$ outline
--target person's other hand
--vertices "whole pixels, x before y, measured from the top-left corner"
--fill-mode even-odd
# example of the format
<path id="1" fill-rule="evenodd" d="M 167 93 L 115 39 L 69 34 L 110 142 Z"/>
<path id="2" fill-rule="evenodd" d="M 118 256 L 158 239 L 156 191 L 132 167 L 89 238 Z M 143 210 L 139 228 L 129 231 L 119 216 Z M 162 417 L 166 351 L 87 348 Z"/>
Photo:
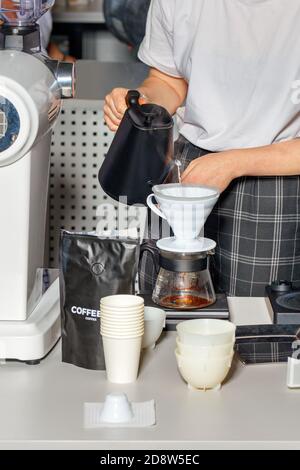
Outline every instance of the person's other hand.
<path id="1" fill-rule="evenodd" d="M 117 130 L 123 117 L 125 113 L 127 108 L 126 101 L 126 96 L 129 90 L 125 88 L 115 88 L 111 93 L 107 95 L 105 99 L 104 112 L 104 119 L 110 130 L 115 131 Z"/>
<path id="2" fill-rule="evenodd" d="M 238 168 L 239 166 L 239 156 L 237 151 L 226 151 L 224 152 L 209 154 L 198 158 L 191 162 L 185 171 L 182 176 L 182 184 L 199 184 L 216 187 L 222 192 L 229 186 L 232 180 L 240 176 Z"/>

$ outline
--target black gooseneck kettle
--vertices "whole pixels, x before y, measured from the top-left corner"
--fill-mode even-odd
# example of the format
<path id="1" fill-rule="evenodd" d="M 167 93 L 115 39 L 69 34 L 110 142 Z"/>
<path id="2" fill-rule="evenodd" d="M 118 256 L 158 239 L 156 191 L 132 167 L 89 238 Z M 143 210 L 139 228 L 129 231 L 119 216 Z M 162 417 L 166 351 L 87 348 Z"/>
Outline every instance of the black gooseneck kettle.
<path id="1" fill-rule="evenodd" d="M 174 168 L 173 121 L 172 117 L 163 107 L 153 104 L 139 105 L 140 93 L 135 90 L 130 90 L 127 95 L 126 100 L 128 108 L 120 125 L 99 172 L 99 181 L 102 188 L 109 196 L 118 201 L 126 197 L 128 205 L 139 204 L 146 204 L 146 199 L 152 191 L 152 185 L 164 183 Z"/>

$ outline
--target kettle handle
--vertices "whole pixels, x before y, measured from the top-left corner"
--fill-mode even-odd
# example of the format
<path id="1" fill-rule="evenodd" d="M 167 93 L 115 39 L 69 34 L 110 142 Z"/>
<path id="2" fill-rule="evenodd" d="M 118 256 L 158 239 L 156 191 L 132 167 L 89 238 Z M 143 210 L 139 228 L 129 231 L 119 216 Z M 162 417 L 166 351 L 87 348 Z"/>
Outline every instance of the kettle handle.
<path id="1" fill-rule="evenodd" d="M 139 91 L 137 90 L 129 90 L 126 96 L 126 104 L 128 108 L 131 107 L 135 107 L 140 106 L 139 100 L 141 96 Z"/>
<path id="2" fill-rule="evenodd" d="M 164 219 L 167 220 L 167 218 L 160 209 L 158 209 L 157 205 L 154 204 L 152 200 L 155 196 L 152 192 L 147 198 L 147 204 L 148 206 L 155 214 Z"/>

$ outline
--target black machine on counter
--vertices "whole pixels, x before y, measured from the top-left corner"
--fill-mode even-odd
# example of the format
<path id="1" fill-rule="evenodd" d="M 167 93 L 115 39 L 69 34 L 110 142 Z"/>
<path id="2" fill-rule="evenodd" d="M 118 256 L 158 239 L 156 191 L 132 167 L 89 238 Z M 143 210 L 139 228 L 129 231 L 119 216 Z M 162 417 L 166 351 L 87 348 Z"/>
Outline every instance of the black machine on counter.
<path id="1" fill-rule="evenodd" d="M 273 317 L 272 319 L 274 324 L 283 325 L 300 325 L 300 286 L 295 286 L 292 282 L 281 280 L 282 281 L 277 281 L 266 287 L 266 296 L 270 303 L 272 311 Z"/>
<path id="2" fill-rule="evenodd" d="M 230 314 L 227 300 L 227 296 L 223 293 L 216 294 L 216 299 L 214 303 L 205 307 L 200 308 L 191 310 L 185 310 L 173 308 L 164 308 L 166 315 L 166 330 L 169 331 L 176 330 L 176 325 L 180 322 L 186 320 L 206 318 L 214 319 L 229 320 Z M 157 307 L 157 305 L 152 299 L 152 295 L 143 295 L 145 302 L 145 306 L 153 307 Z"/>
<path id="3" fill-rule="evenodd" d="M 288 358 L 293 357 L 299 348 L 300 342 L 300 288 L 288 281 L 280 280 L 272 283 L 266 287 L 266 301 L 269 308 L 269 312 L 271 316 L 272 324 L 238 326 L 236 333 L 236 349 L 242 362 L 246 364 L 271 363 L 287 362 Z"/>

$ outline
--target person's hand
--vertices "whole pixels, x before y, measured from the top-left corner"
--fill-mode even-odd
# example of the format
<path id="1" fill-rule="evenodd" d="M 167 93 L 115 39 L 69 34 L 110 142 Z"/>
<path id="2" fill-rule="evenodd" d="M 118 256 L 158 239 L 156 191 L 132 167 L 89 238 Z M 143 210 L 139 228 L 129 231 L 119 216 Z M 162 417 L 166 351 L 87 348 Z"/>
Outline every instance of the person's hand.
<path id="1" fill-rule="evenodd" d="M 77 62 L 76 61 L 76 59 L 72 56 L 68 55 L 64 55 L 62 51 L 61 51 L 56 43 L 50 42 L 49 46 L 48 47 L 48 54 L 50 58 L 55 60 L 73 63 Z"/>
<path id="2" fill-rule="evenodd" d="M 9 11 L 5 11 L 5 15 L 3 12 L 4 17 L 9 20 L 11 21 L 16 19 L 17 18 L 17 14 L 15 11 L 11 11 L 9 10 L 14 10 L 17 8 L 15 4 L 12 0 L 2 0 L 2 2 L 1 6 L 4 10 L 6 9 Z M 4 23 L 4 19 L 0 19 L 0 26 Z"/>
<path id="3" fill-rule="evenodd" d="M 126 101 L 126 96 L 129 90 L 125 88 L 115 88 L 111 93 L 107 95 L 105 99 L 104 112 L 104 119 L 110 130 L 115 131 L 117 130 L 127 108 Z"/>
<path id="4" fill-rule="evenodd" d="M 185 171 L 182 176 L 182 184 L 201 184 L 218 188 L 222 192 L 229 186 L 233 179 L 234 179 L 241 175 L 239 172 L 239 156 L 237 151 L 226 151 L 224 152 L 209 154 L 198 158 L 191 162 Z"/>

